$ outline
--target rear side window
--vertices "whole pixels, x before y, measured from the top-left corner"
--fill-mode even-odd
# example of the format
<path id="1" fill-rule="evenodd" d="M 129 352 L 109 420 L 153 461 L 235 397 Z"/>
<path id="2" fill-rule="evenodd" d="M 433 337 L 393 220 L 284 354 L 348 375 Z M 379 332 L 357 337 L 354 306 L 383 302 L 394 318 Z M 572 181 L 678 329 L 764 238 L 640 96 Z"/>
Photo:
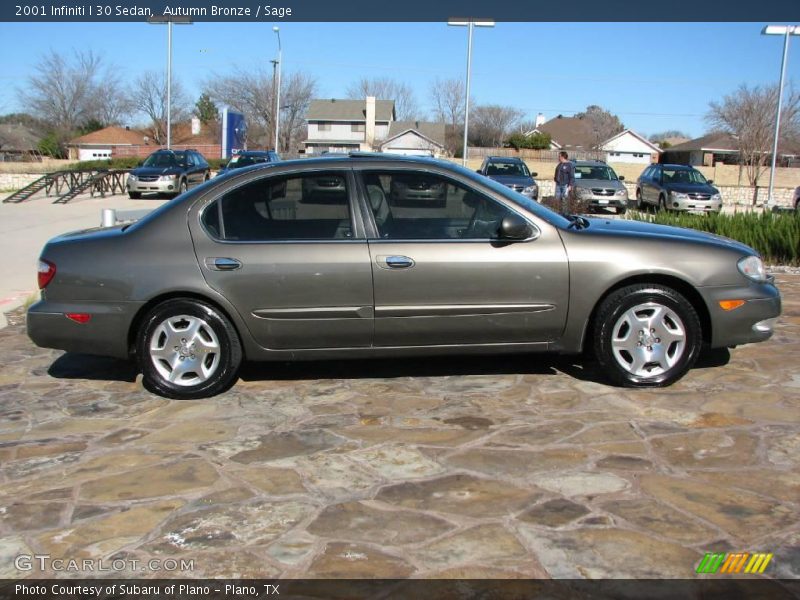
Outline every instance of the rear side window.
<path id="1" fill-rule="evenodd" d="M 347 181 L 344 172 L 332 172 L 290 177 L 263 178 L 246 184 L 228 192 L 208 206 L 203 211 L 202 222 L 206 230 L 212 237 L 227 241 L 260 242 L 298 240 L 318 241 L 352 239 L 352 231 Z"/>

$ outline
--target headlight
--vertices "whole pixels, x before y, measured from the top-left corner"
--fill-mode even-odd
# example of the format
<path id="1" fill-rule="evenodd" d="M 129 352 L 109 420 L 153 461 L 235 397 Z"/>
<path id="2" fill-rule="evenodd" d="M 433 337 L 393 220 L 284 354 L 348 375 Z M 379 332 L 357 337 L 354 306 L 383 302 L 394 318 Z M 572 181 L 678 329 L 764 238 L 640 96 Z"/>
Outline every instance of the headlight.
<path id="1" fill-rule="evenodd" d="M 128 180 L 131 181 L 137 181 L 137 176 L 131 173 L 131 174 L 128 175 Z"/>
<path id="2" fill-rule="evenodd" d="M 177 175 L 173 174 L 168 174 L 170 175 L 163 175 L 159 177 L 160 182 L 161 181 L 172 181 L 176 179 Z"/>
<path id="3" fill-rule="evenodd" d="M 627 190 L 625 189 L 621 189 L 616 192 L 617 197 L 618 196 L 623 196 L 627 195 Z"/>
<path id="4" fill-rule="evenodd" d="M 738 270 L 747 278 L 757 282 L 764 282 L 767 278 L 763 262 L 759 256 L 748 256 L 739 260 L 737 264 Z"/>
<path id="5" fill-rule="evenodd" d="M 537 190 L 537 185 L 533 185 L 524 188 L 522 193 L 525 195 L 533 195 Z"/>
<path id="6" fill-rule="evenodd" d="M 721 194 L 718 193 L 712 195 L 711 200 L 716 201 L 722 201 Z"/>
<path id="7" fill-rule="evenodd" d="M 688 195 L 684 193 L 672 192 L 671 190 L 670 195 L 670 196 L 675 199 L 687 199 Z"/>

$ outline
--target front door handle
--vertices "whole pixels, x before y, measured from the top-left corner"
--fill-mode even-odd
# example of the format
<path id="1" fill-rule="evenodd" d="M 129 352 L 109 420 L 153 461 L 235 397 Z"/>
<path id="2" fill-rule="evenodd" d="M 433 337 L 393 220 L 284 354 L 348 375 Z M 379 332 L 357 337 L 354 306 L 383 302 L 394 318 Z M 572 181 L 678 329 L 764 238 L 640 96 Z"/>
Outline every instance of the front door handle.
<path id="1" fill-rule="evenodd" d="M 382 268 L 391 269 L 405 269 L 413 267 L 415 265 L 415 261 L 410 257 L 398 255 L 392 255 L 388 256 L 377 256 L 378 265 Z"/>
<path id="2" fill-rule="evenodd" d="M 236 259 L 225 257 L 213 257 L 205 259 L 205 263 L 208 268 L 219 271 L 228 271 L 240 269 L 242 267 L 242 263 Z"/>

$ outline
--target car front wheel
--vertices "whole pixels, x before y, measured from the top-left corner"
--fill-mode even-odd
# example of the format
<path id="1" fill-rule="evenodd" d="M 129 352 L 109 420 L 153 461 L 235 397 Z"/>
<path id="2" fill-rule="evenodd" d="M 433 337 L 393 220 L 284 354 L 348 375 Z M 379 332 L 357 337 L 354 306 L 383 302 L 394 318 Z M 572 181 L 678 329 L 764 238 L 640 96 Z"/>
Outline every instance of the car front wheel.
<path id="1" fill-rule="evenodd" d="M 129 194 L 128 194 L 130 199 L 140 199 L 141 197 L 141 193 L 139 192 L 129 192 Z"/>
<path id="2" fill-rule="evenodd" d="M 593 342 L 595 355 L 603 370 L 614 383 L 630 387 L 659 387 L 669 385 L 681 378 L 695 363 L 702 344 L 702 332 L 698 315 L 691 303 L 678 292 L 668 287 L 659 285 L 633 285 L 617 290 L 604 300 L 598 310 Z"/>
<path id="3" fill-rule="evenodd" d="M 142 373 L 144 386 L 151 391 L 165 397 L 180 399 L 191 399 L 209 397 L 225 391 L 235 382 L 242 359 L 241 342 L 235 329 L 226 316 L 209 304 L 193 299 L 173 299 L 158 305 L 143 320 L 137 339 L 137 356 Z"/>
<path id="4" fill-rule="evenodd" d="M 639 211 L 644 211 L 647 209 L 647 205 L 644 201 L 641 190 L 637 188 L 636 193 L 637 207 Z"/>

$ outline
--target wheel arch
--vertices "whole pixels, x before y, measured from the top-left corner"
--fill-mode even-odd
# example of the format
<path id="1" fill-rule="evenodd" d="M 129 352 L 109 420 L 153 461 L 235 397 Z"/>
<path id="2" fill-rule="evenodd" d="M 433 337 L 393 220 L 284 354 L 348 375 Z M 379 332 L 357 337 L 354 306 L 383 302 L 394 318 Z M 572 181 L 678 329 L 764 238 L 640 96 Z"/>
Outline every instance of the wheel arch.
<path id="1" fill-rule="evenodd" d="M 695 310 L 700 321 L 702 339 L 705 344 L 710 344 L 712 337 L 712 328 L 710 314 L 703 298 L 691 284 L 676 276 L 661 274 L 640 274 L 620 280 L 606 290 L 595 302 L 581 337 L 580 349 L 586 351 L 586 339 L 591 336 L 594 329 L 599 308 L 605 299 L 610 295 L 620 289 L 632 285 L 662 285 L 673 289 L 685 297 Z"/>
<path id="2" fill-rule="evenodd" d="M 247 338 L 243 334 L 242 327 L 236 318 L 234 318 L 229 310 L 224 307 L 221 303 L 207 296 L 200 293 L 187 291 L 172 291 L 161 294 L 150 299 L 136 312 L 128 330 L 127 345 L 130 356 L 134 356 L 135 352 L 137 335 L 145 316 L 156 306 L 168 300 L 181 299 L 188 299 L 201 301 L 210 305 L 224 315 L 229 321 L 239 337 L 242 349 L 243 359 L 246 359 Z"/>

